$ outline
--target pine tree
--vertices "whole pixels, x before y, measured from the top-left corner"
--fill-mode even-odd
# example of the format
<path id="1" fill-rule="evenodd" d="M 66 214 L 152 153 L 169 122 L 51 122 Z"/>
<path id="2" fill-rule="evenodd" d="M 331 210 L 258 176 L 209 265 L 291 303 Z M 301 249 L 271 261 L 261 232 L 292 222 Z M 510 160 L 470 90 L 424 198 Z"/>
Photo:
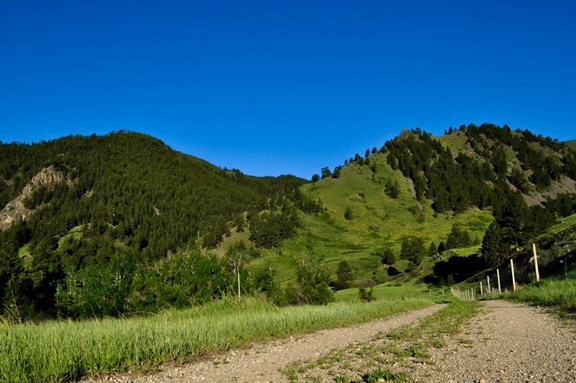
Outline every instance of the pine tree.
<path id="1" fill-rule="evenodd" d="M 494 267 L 500 266 L 502 264 L 510 257 L 510 247 L 504 240 L 503 230 L 497 222 L 493 222 L 487 230 L 482 242 L 481 252 L 486 262 L 490 265 Z"/>
<path id="2" fill-rule="evenodd" d="M 337 278 L 336 284 L 336 288 L 340 290 L 348 288 L 353 278 L 353 273 L 352 269 L 349 264 L 346 260 L 339 261 L 338 267 L 336 272 Z"/>

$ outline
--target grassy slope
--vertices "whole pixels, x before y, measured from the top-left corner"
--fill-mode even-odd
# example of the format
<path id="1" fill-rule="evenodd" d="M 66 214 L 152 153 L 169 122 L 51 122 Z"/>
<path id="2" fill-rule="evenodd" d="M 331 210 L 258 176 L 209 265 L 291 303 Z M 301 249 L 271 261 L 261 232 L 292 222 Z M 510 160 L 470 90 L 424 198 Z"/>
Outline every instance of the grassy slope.
<path id="1" fill-rule="evenodd" d="M 386 162 L 385 155 L 378 153 L 369 158 L 378 166 L 375 174 L 367 166 L 350 165 L 343 169 L 340 179 L 327 178 L 314 184 L 307 184 L 302 188 L 305 193 L 321 200 L 326 209 L 325 213 L 316 216 L 306 215 L 301 216 L 303 227 L 295 238 L 285 241 L 279 249 L 266 251 L 264 257 L 258 263 L 270 260 L 276 267 L 279 272 L 279 279 L 283 281 L 294 277 L 291 258 L 311 249 L 316 253 L 324 256 L 324 262 L 333 274 L 343 258 L 349 261 L 359 279 L 371 277 L 373 272 L 383 271 L 379 257 L 374 255 L 375 250 L 390 248 L 399 253 L 402 239 L 406 237 L 424 237 L 427 246 L 433 241 L 437 244 L 441 241 L 445 241 L 453 224 L 457 223 L 469 231 L 473 237 L 482 238 L 485 230 L 492 220 L 491 212 L 471 210 L 459 215 L 447 214 L 435 215 L 431 207 L 431 201 L 426 201 L 421 207 L 410 191 L 409 181 L 398 171 L 394 171 Z M 402 190 L 397 200 L 385 195 L 384 188 L 387 180 L 397 180 Z M 345 220 L 344 214 L 347 208 L 351 208 L 353 219 Z"/>
<path id="2" fill-rule="evenodd" d="M 409 282 L 400 284 L 392 283 L 386 283 L 375 286 L 372 290 L 374 298 L 379 299 L 388 300 L 397 299 L 401 300 L 405 299 L 422 297 L 427 295 L 429 296 L 440 297 L 445 293 L 437 289 L 432 290 L 425 286 Z M 351 289 L 342 290 L 335 292 L 335 302 L 350 302 L 359 301 L 358 288 L 349 288 Z"/>

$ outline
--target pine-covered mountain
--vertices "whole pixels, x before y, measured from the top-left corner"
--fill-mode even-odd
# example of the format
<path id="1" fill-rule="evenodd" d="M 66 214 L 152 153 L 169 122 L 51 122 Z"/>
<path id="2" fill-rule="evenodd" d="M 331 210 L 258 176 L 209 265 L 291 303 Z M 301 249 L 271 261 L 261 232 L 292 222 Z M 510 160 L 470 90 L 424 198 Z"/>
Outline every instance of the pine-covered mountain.
<path id="1" fill-rule="evenodd" d="M 135 133 L 118 132 L 105 136 L 71 137 L 35 144 L 0 144 L 0 307 L 5 317 L 63 316 L 77 317 L 111 315 L 194 304 L 235 292 L 240 279 L 243 292 L 260 291 L 283 303 L 322 301 L 328 299 L 327 282 L 335 288 L 375 284 L 402 272 L 414 276 L 441 261 L 443 250 L 476 246 L 471 252 L 478 251 L 487 231 L 491 242 L 483 247 L 482 263 L 499 263 L 513 245 L 521 247 L 529 237 L 551 225 L 557 218 L 576 212 L 576 152 L 572 145 L 523 131 L 486 124 L 447 130 L 443 136 L 435 137 L 421 130 L 405 131 L 393 140 L 348 159 L 334 169 L 324 168 L 310 182 L 291 176 L 257 178 L 244 175 L 238 170 L 220 169 L 200 159 L 174 151 L 155 138 Z M 324 286 L 321 290 L 305 290 L 311 286 Z M 328 273 L 317 268 L 322 263 Z"/>
<path id="2" fill-rule="evenodd" d="M 214 248 L 232 228 L 241 231 L 247 219 L 254 222 L 260 219 L 263 211 L 271 212 L 283 208 L 286 199 L 305 181 L 292 176 L 258 178 L 244 175 L 238 170 L 220 169 L 202 160 L 174 151 L 158 140 L 142 134 L 119 132 L 103 136 L 72 136 L 31 145 L 13 143 L 0 145 L 0 298 L 6 310 L 7 295 L 11 294 L 31 311 L 54 311 L 55 293 L 67 274 L 94 265 L 106 265 L 120 249 L 131 252 L 137 262 L 151 264 L 181 250 L 193 247 Z M 296 226 L 294 214 L 286 209 L 284 214 L 267 214 L 272 223 L 282 227 L 271 240 L 276 241 L 291 234 Z"/>

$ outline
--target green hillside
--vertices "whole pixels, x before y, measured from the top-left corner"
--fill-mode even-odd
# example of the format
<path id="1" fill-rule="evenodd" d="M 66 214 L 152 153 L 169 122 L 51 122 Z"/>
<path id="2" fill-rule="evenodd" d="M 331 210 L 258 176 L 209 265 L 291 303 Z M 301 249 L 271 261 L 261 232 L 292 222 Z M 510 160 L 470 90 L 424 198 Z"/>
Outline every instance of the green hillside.
<path id="1" fill-rule="evenodd" d="M 330 273 L 332 281 L 336 281 L 338 264 L 344 259 L 351 265 L 356 284 L 370 284 L 393 280 L 421 280 L 426 274 L 434 274 L 432 269 L 437 260 L 479 254 L 481 242 L 489 225 L 505 226 L 506 236 L 504 240 L 519 244 L 546 229 L 554 220 L 553 214 L 559 216 L 570 214 L 574 208 L 576 157 L 570 148 L 552 139 L 534 135 L 529 132 L 486 124 L 478 127 L 473 125 L 448 130 L 444 136 L 433 137 L 419 130 L 405 131 L 397 138 L 388 142 L 379 150 L 367 150 L 365 156 L 356 155 L 331 171 L 324 167 L 322 179 L 302 187 L 303 194 L 324 206 L 320 214 L 301 214 L 302 225 L 296 236 L 283 242 L 279 248 L 264 252 L 266 256 L 256 264 L 268 262 L 278 265 L 280 280 L 284 281 L 295 278 L 294 267 L 289 267 L 299 255 L 311 250 L 321 256 Z M 413 238 L 421 238 L 428 253 L 417 267 L 401 257 L 402 243 Z M 428 247 L 449 244 L 450 233 L 455 227 L 467 233 L 470 241 L 452 246 L 449 253 L 434 252 L 429 258 Z M 400 275 L 388 275 L 389 265 L 382 265 L 382 256 L 386 250 L 394 252 L 398 260 L 391 266 L 400 271 L 411 270 Z M 398 185 L 398 195 L 392 197 L 386 193 L 387 185 Z M 481 258 L 470 258 L 471 271 L 482 264 Z M 464 259 L 455 263 L 468 262 Z"/>
<path id="2" fill-rule="evenodd" d="M 386 155 L 378 153 L 370 157 L 371 164 L 376 165 L 376 173 L 369 167 L 353 163 L 343 169 L 339 178 L 328 178 L 303 186 L 303 192 L 312 198 L 321 201 L 324 211 L 317 215 L 301 214 L 302 226 L 295 237 L 284 241 L 281 247 L 269 252 L 267 260 L 283 263 L 282 269 L 290 264 L 289 259 L 311 249 L 322 256 L 333 277 L 339 262 L 344 259 L 350 262 L 358 279 L 371 280 L 376 272 L 381 280 L 385 280 L 387 268 L 382 265 L 381 255 L 384 250 L 389 249 L 400 255 L 402 239 L 416 237 L 423 238 L 427 249 L 432 241 L 437 245 L 442 241 L 446 242 L 451 228 L 455 224 L 470 232 L 472 238 L 481 238 L 493 218 L 490 212 L 472 208 L 458 215 L 449 212 L 437 214 L 432 209 L 430 200 L 418 201 L 410 189 L 409 181 L 398 170 L 394 171 L 386 162 Z M 394 199 L 385 194 L 385 184 L 391 181 L 400 184 L 400 194 Z M 351 210 L 351 219 L 345 219 L 346 209 Z M 283 274 L 288 278 L 293 275 Z"/>

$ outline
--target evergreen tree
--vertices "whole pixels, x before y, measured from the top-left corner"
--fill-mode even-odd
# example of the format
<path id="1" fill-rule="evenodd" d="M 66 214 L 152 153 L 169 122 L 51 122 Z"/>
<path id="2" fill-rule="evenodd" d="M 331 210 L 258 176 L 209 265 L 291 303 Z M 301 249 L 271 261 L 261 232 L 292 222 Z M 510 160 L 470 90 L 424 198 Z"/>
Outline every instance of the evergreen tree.
<path id="1" fill-rule="evenodd" d="M 336 178 L 334 179 L 340 178 L 342 167 L 343 166 L 339 165 L 335 167 L 333 172 L 332 174 L 332 178 Z"/>
<path id="2" fill-rule="evenodd" d="M 397 261 L 397 257 L 396 255 L 391 249 L 387 248 L 383 253 L 381 260 L 383 264 L 391 265 L 395 263 Z"/>
<path id="3" fill-rule="evenodd" d="M 336 284 L 336 289 L 340 290 L 348 288 L 353 278 L 353 273 L 352 269 L 349 264 L 346 260 L 339 261 L 338 267 L 336 273 L 337 277 Z"/>
<path id="4" fill-rule="evenodd" d="M 505 242 L 503 230 L 497 222 L 493 222 L 487 230 L 482 242 L 481 252 L 485 261 L 491 266 L 497 267 L 503 264 L 510 256 L 510 245 Z"/>
<path id="5" fill-rule="evenodd" d="M 388 180 L 385 185 L 385 192 L 389 197 L 394 199 L 398 198 L 398 197 L 400 193 L 400 188 L 399 184 L 397 180 L 391 181 L 393 180 Z"/>
<path id="6" fill-rule="evenodd" d="M 353 215 L 352 210 L 349 206 L 348 209 L 347 207 L 344 214 L 344 218 L 347 220 L 351 220 L 353 219 Z"/>
<path id="7" fill-rule="evenodd" d="M 324 179 L 328 178 L 332 176 L 332 172 L 331 171 L 328 167 L 325 167 L 321 169 L 321 178 Z"/>
<path id="8" fill-rule="evenodd" d="M 420 266 L 426 255 L 426 251 L 423 239 L 418 237 L 410 239 L 411 238 L 404 238 L 401 245 L 401 257 L 408 260 L 415 266 Z"/>
<path id="9" fill-rule="evenodd" d="M 458 224 L 454 224 L 451 229 L 451 231 L 448 236 L 446 244 L 446 249 L 450 249 L 469 246 L 472 244 L 472 240 L 470 236 L 469 232 L 461 228 Z"/>

